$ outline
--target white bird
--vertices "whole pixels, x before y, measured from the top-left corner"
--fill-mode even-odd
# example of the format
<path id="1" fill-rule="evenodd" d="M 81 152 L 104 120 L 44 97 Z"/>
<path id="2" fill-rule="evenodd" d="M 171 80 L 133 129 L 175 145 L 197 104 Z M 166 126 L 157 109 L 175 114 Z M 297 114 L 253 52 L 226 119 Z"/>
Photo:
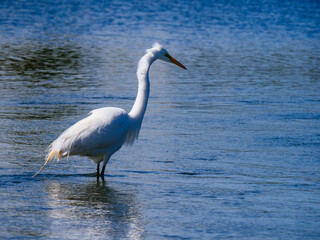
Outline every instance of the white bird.
<path id="1" fill-rule="evenodd" d="M 104 176 L 105 167 L 113 153 L 119 150 L 123 144 L 131 145 L 138 136 L 146 109 L 148 101 L 150 85 L 149 80 L 149 70 L 151 65 L 155 60 L 159 59 L 164 61 L 173 63 L 186 70 L 184 66 L 172 57 L 162 45 L 155 43 L 152 48 L 147 50 L 145 55 L 141 58 L 138 64 L 137 74 L 138 82 L 138 92 L 133 107 L 129 113 L 120 108 L 111 107 L 107 107 L 96 109 L 90 112 L 89 116 L 77 122 L 62 133 L 48 148 L 48 153 L 44 164 L 40 169 L 33 177 L 37 175 L 44 168 L 48 162 L 54 158 L 58 159 L 73 155 L 87 156 L 93 160 L 97 165 L 97 178 L 99 178 L 99 167 L 101 162 L 103 162 L 103 167 L 100 175 L 103 180 Z"/>

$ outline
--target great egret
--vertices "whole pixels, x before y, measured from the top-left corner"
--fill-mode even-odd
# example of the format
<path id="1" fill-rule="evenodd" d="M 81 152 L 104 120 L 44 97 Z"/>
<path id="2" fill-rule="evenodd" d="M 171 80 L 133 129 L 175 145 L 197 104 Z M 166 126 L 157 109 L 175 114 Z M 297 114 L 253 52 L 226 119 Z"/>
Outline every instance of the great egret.
<path id="1" fill-rule="evenodd" d="M 72 155 L 76 155 L 87 156 L 97 163 L 97 178 L 99 178 L 99 170 L 100 162 L 104 161 L 100 176 L 104 180 L 104 175 L 105 167 L 113 153 L 120 149 L 123 144 L 131 145 L 138 136 L 148 101 L 150 85 L 149 80 L 149 70 L 151 65 L 155 60 L 159 59 L 164 61 L 173 63 L 186 70 L 184 66 L 172 57 L 162 45 L 155 43 L 152 48 L 147 50 L 145 55 L 141 58 L 138 64 L 137 74 L 138 82 L 138 92 L 133 107 L 129 113 L 122 109 L 113 107 L 107 107 L 96 109 L 90 112 L 89 116 L 77 122 L 62 133 L 48 148 L 48 153 L 44 164 L 40 169 L 33 177 L 37 175 L 45 166 L 48 162 L 54 158 L 60 159 Z"/>

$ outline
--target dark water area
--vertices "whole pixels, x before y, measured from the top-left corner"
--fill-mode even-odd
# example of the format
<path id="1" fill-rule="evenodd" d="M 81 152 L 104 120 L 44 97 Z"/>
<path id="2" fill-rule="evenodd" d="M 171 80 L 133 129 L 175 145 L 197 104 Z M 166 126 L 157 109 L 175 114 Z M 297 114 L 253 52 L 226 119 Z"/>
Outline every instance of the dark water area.
<path id="1" fill-rule="evenodd" d="M 0 239 L 320 239 L 320 234 L 320 68 L 320 3 L 315 1 L 165 1 L 37 1 L 1 1 L 0 10 Z M 151 90 L 149 103 L 138 141 L 132 147 L 124 147 L 112 157 L 107 166 L 105 183 L 94 178 L 95 164 L 87 158 L 76 156 L 52 162 L 35 178 L 30 178 L 43 164 L 48 145 L 68 127 L 85 116 L 93 109 L 106 106 L 115 106 L 130 111 L 137 93 L 136 67 L 140 57 L 156 41 L 164 45 L 170 54 L 186 66 L 187 72 L 161 61 L 154 62 L 150 72 Z"/>

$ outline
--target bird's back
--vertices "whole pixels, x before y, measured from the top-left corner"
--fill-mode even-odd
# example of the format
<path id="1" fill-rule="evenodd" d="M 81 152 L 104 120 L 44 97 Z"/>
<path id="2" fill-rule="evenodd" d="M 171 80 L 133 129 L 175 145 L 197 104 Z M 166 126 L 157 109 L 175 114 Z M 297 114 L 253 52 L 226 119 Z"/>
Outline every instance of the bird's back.
<path id="1" fill-rule="evenodd" d="M 93 157 L 106 154 L 107 153 L 111 154 L 120 148 L 125 140 L 130 124 L 130 120 L 128 114 L 123 109 L 110 107 L 97 109 L 92 111 L 89 116 L 79 121 L 70 127 L 65 131 L 51 144 L 51 148 L 60 154 L 61 157 L 72 155 L 83 155 Z"/>

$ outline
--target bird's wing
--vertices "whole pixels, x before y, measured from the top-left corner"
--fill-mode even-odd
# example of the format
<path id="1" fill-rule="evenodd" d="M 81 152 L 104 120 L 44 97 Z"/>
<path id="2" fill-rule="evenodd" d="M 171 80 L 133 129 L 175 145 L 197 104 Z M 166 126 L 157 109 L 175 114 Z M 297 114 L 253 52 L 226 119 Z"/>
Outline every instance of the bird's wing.
<path id="1" fill-rule="evenodd" d="M 62 152 L 62 156 L 79 154 L 80 155 L 84 155 L 93 156 L 103 154 L 108 150 L 122 145 L 126 137 L 129 126 L 129 120 L 128 115 L 124 110 L 117 108 L 100 108 L 102 109 L 97 109 L 91 112 L 91 115 L 86 118 L 81 120 L 73 125 L 60 135 L 59 138 L 52 143 L 52 148 L 58 152 Z"/>

